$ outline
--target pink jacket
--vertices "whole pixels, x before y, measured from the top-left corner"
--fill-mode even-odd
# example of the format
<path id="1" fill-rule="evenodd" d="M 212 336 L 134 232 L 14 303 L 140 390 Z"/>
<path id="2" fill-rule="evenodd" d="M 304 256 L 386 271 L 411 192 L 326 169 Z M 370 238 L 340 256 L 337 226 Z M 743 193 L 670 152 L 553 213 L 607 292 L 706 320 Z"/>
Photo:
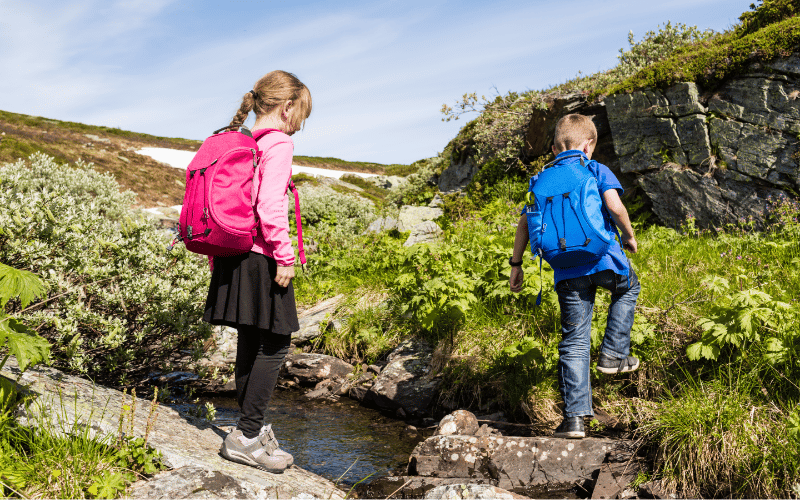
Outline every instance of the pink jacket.
<path id="1" fill-rule="evenodd" d="M 294 265 L 295 257 L 289 233 L 288 206 L 288 187 L 292 172 L 293 142 L 287 134 L 277 131 L 272 131 L 259 139 L 257 143 L 262 155 L 258 168 L 253 180 L 253 199 L 257 200 L 256 211 L 259 218 L 259 230 L 251 251 L 272 257 L 281 267 Z"/>

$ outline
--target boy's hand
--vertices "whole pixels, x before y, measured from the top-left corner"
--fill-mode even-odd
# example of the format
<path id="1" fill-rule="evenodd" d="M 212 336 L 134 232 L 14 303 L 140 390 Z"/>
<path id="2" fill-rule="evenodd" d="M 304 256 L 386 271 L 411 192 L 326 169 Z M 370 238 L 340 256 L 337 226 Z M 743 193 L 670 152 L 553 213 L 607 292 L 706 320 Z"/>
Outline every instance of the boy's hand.
<path id="1" fill-rule="evenodd" d="M 522 267 L 516 266 L 511 267 L 509 284 L 511 292 L 517 293 L 521 291 L 524 279 L 524 273 Z"/>
<path id="2" fill-rule="evenodd" d="M 638 247 L 637 241 L 636 241 L 635 237 L 624 238 L 623 236 L 622 240 L 622 244 L 623 248 L 628 250 L 632 253 L 637 253 Z"/>

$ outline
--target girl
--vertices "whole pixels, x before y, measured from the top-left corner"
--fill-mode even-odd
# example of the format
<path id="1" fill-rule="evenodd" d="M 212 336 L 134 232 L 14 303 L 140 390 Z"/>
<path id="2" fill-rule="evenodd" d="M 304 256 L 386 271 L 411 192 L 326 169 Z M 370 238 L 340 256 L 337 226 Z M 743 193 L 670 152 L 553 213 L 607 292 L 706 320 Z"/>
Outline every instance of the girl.
<path id="1" fill-rule="evenodd" d="M 257 200 L 258 232 L 251 252 L 241 255 L 214 258 L 212 276 L 203 320 L 212 324 L 232 326 L 238 330 L 238 340 L 235 373 L 237 395 L 242 414 L 236 429 L 226 437 L 220 451 L 224 458 L 279 474 L 293 463 L 292 456 L 279 448 L 270 425 L 262 426 L 269 401 L 275 388 L 279 371 L 290 345 L 291 333 L 299 329 L 292 279 L 294 275 L 294 252 L 289 235 L 288 208 L 288 187 L 291 177 L 293 143 L 290 136 L 300 129 L 311 111 L 312 103 L 309 89 L 292 74 L 282 71 L 273 71 L 262 77 L 244 98 L 230 125 L 237 128 L 244 123 L 250 111 L 255 111 L 256 121 L 252 131 L 262 156 L 253 180 L 252 200 Z"/>

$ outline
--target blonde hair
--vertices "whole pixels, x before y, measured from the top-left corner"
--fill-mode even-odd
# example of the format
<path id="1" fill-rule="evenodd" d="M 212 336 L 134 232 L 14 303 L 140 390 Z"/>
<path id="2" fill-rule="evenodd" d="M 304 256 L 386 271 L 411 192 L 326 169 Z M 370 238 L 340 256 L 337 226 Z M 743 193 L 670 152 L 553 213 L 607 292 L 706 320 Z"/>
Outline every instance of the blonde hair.
<path id="1" fill-rule="evenodd" d="M 244 123 L 250 111 L 254 111 L 257 118 L 265 114 L 269 114 L 275 107 L 281 105 L 290 100 L 296 108 L 289 126 L 295 129 L 300 129 L 312 111 L 312 100 L 308 88 L 293 74 L 285 71 L 277 70 L 265 75 L 257 81 L 252 90 L 244 95 L 239 109 L 233 118 L 229 126 L 238 128 Z"/>
<path id="2" fill-rule="evenodd" d="M 578 114 L 568 114 L 563 117 L 557 122 L 555 130 L 554 145 L 557 150 L 564 151 L 578 148 L 586 141 L 592 139 L 596 144 L 597 138 L 597 131 L 595 125 L 589 117 Z"/>

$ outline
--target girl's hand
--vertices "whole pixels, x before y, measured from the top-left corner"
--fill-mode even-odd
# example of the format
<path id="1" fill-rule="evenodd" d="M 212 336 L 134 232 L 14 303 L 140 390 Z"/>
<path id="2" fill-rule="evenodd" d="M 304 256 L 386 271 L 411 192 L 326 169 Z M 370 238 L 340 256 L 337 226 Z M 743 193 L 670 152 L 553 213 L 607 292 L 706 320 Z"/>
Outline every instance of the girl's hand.
<path id="1" fill-rule="evenodd" d="M 295 275 L 294 266 L 285 266 L 277 265 L 277 273 L 275 278 L 275 282 L 282 287 L 288 287 L 291 280 Z"/>

